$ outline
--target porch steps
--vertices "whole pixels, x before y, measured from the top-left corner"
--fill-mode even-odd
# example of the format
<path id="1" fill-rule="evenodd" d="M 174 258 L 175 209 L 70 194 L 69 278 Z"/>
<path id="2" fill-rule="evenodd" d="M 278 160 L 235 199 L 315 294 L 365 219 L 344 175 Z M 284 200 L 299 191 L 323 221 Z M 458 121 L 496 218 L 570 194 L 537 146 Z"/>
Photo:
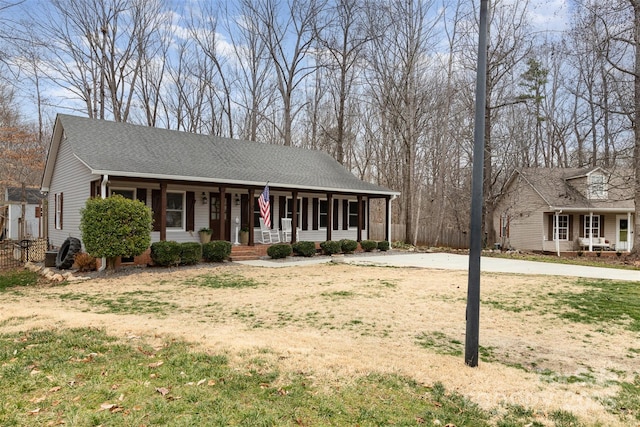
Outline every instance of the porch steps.
<path id="1" fill-rule="evenodd" d="M 257 260 L 266 255 L 266 248 L 270 245 L 259 245 L 253 246 L 237 245 L 233 245 L 232 248 L 230 258 L 231 261 L 236 261 Z"/>

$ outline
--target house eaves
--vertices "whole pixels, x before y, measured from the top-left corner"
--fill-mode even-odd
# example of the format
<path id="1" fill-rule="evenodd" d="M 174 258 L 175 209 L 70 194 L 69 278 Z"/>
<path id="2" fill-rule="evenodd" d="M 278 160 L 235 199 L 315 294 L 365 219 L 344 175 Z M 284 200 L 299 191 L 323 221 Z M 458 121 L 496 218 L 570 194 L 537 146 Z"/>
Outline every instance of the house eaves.
<path id="1" fill-rule="evenodd" d="M 140 178 L 262 187 L 268 182 L 273 187 L 302 190 L 384 196 L 398 196 L 399 192 L 359 179 L 325 152 L 300 148 L 252 142 L 143 126 L 92 119 L 60 114 L 57 118 L 52 141 L 50 156 L 55 156 L 63 137 L 73 154 L 92 174 Z M 55 158 L 48 158 L 42 188 L 47 191 Z"/>

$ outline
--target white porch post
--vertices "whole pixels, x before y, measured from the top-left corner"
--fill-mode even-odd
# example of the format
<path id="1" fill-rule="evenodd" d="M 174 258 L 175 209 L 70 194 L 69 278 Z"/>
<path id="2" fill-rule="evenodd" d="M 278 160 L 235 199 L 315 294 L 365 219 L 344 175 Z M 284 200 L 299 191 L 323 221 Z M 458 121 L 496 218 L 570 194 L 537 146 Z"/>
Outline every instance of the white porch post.
<path id="1" fill-rule="evenodd" d="M 559 212 L 555 210 L 554 218 L 555 222 L 554 227 L 554 240 L 556 248 L 557 255 L 559 258 L 560 254 L 560 250 L 559 231 Z"/>
<path id="2" fill-rule="evenodd" d="M 589 233 L 589 251 L 592 252 L 593 250 L 593 212 L 590 212 L 589 215 L 589 229 L 588 227 Z"/>
<path id="3" fill-rule="evenodd" d="M 627 252 L 630 252 L 634 242 L 632 233 L 634 229 L 635 228 L 631 226 L 631 212 L 627 212 Z M 635 219 L 638 220 L 638 218 Z"/>

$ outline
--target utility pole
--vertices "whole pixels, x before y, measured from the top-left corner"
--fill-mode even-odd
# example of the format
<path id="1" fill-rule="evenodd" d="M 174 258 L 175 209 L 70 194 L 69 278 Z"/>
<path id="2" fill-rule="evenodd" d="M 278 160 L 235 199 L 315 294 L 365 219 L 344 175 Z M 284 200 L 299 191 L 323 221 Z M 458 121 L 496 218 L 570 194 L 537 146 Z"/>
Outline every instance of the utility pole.
<path id="1" fill-rule="evenodd" d="M 480 260 L 482 247 L 483 174 L 484 152 L 484 140 L 486 89 L 487 51 L 487 40 L 488 24 L 487 20 L 489 0 L 481 0 L 480 17 L 476 92 L 474 138 L 474 151 L 472 181 L 472 194 L 470 232 L 470 245 L 466 318 L 465 363 L 471 367 L 476 367 L 478 363 L 479 335 L 480 276 Z"/>

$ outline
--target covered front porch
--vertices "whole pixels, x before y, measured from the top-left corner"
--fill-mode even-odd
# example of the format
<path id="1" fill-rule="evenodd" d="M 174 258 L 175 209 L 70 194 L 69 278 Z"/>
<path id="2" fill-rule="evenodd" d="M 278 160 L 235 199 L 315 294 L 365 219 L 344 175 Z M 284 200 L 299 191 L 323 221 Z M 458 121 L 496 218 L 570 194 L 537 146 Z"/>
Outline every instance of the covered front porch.
<path id="1" fill-rule="evenodd" d="M 104 176 L 98 181 L 93 181 L 91 195 L 107 197 L 113 194 L 118 194 L 141 201 L 152 209 L 154 218 L 152 241 L 174 240 L 179 242 L 199 241 L 199 229 L 210 229 L 212 240 L 226 240 L 235 244 L 241 244 L 243 231 L 248 231 L 246 245 L 251 246 L 261 243 L 308 241 L 319 242 L 330 240 L 352 239 L 358 242 L 369 238 L 369 224 L 373 215 L 378 222 L 384 217 L 385 229 L 385 241 L 390 239 L 391 202 L 394 196 L 387 191 L 376 194 L 371 192 L 327 191 L 269 186 L 269 199 L 271 226 L 267 232 L 261 225 L 258 198 L 265 187 L 201 182 L 193 182 L 145 179 L 113 176 Z"/>
<path id="2" fill-rule="evenodd" d="M 543 251 L 555 253 L 585 251 L 590 252 L 599 251 L 630 252 L 633 246 L 633 233 L 634 215 L 631 209 L 602 209 L 598 210 L 574 209 L 572 210 L 558 210 L 545 214 L 544 226 L 547 231 L 546 236 L 543 240 Z"/>

